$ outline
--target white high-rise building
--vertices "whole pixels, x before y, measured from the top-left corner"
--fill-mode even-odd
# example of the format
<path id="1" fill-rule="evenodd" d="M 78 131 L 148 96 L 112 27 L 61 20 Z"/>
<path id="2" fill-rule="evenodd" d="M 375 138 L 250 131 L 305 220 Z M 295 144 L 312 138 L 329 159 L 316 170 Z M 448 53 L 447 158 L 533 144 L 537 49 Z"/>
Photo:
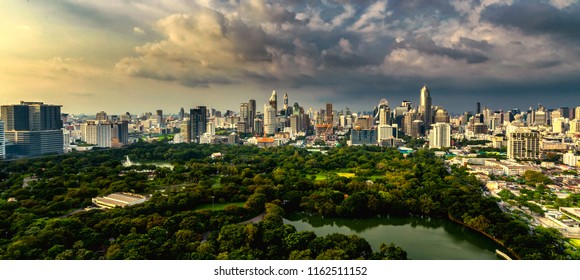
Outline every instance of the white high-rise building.
<path id="1" fill-rule="evenodd" d="M 429 135 L 429 148 L 444 148 L 451 147 L 451 128 L 450 124 L 446 123 L 437 123 L 432 125 L 432 128 Z"/>
<path id="2" fill-rule="evenodd" d="M 556 118 L 555 117 L 552 121 L 552 131 L 555 133 L 565 133 L 568 129 L 568 121 L 570 121 L 566 118 L 560 117 Z"/>
<path id="3" fill-rule="evenodd" d="M 267 104 L 265 104 L 264 109 L 264 133 L 268 135 L 272 135 L 275 134 L 276 128 L 276 110 L 271 105 Z"/>
<path id="4" fill-rule="evenodd" d="M 425 128 L 431 127 L 430 126 L 432 122 L 432 105 L 429 88 L 428 90 L 425 84 L 421 90 L 420 97 L 419 114 L 421 115 L 421 119 L 423 120 Z"/>

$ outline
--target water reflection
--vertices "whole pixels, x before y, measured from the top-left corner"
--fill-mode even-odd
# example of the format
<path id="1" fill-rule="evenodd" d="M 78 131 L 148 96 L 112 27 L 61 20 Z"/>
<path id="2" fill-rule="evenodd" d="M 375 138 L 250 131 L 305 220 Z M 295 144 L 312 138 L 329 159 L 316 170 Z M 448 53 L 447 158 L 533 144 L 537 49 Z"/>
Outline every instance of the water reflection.
<path id="1" fill-rule="evenodd" d="M 366 219 L 324 218 L 318 216 L 296 215 L 285 218 L 285 223 L 292 224 L 300 231 L 312 231 L 319 235 L 326 235 L 331 233 L 356 234 L 367 239 L 374 250 L 378 250 L 380 243 L 394 243 L 406 250 L 410 259 L 439 259 L 444 260 L 449 259 L 453 260 L 466 259 L 498 259 L 494 250 L 502 248 L 492 240 L 474 231 L 448 220 L 425 217 L 381 217 Z"/>

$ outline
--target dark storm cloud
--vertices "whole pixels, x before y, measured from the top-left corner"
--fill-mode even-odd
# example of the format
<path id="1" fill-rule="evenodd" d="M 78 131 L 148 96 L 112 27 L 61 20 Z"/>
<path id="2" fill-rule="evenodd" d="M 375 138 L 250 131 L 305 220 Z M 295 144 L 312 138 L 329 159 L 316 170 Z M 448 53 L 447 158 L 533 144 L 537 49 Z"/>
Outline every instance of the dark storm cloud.
<path id="1" fill-rule="evenodd" d="M 490 6 L 482 12 L 482 20 L 508 28 L 515 28 L 526 34 L 533 35 L 547 35 L 555 37 L 561 40 L 570 41 L 568 40 L 580 41 L 580 4 L 575 4 L 564 9 L 559 9 L 547 3 L 532 1 L 518 1 L 511 5 L 503 5 L 499 4 Z"/>
<path id="2" fill-rule="evenodd" d="M 480 52 L 472 50 L 466 50 L 437 46 L 435 42 L 429 37 L 422 35 L 398 45 L 403 48 L 410 48 L 415 49 L 425 54 L 445 56 L 457 60 L 465 60 L 469 64 L 485 63 L 489 58 Z M 463 38 L 462 45 L 478 45 L 478 48 L 485 47 L 489 47 L 484 43 L 471 40 L 466 40 Z"/>

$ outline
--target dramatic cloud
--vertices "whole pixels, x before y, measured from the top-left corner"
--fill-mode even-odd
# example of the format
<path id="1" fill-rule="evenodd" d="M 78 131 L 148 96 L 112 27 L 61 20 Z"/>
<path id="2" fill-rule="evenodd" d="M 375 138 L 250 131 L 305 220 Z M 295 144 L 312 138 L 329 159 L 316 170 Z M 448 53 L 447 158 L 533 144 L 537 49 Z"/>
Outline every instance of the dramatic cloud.
<path id="1" fill-rule="evenodd" d="M 571 102 L 580 102 L 576 96 L 580 74 L 580 3 L 572 0 L 523 1 L 519 0 L 459 0 L 441 1 L 419 0 L 329 0 L 307 1 L 257 0 L 239 1 L 217 0 L 194 0 L 70 1 L 61 0 L 49 2 L 18 3 L 37 14 L 34 18 L 44 19 L 49 11 L 55 21 L 20 20 L 16 17 L 0 20 L 6 28 L 2 33 L 18 39 L 0 47 L 2 53 L 13 53 L 15 58 L 34 53 L 37 57 L 26 60 L 28 66 L 39 61 L 44 75 L 56 81 L 64 81 L 75 75 L 79 80 L 88 81 L 86 88 L 75 88 L 76 92 L 97 92 L 109 76 L 115 76 L 116 90 L 123 91 L 122 85 L 137 91 L 139 87 L 166 87 L 176 92 L 191 92 L 203 97 L 205 92 L 220 93 L 214 100 L 237 103 L 228 97 L 233 93 L 250 95 L 255 92 L 283 88 L 309 99 L 305 102 L 324 102 L 339 99 L 342 103 L 378 100 L 383 97 L 398 100 L 416 98 L 423 82 L 433 86 L 433 95 L 461 96 L 469 103 L 481 94 L 490 97 L 497 96 L 535 94 L 540 97 L 541 93 L 554 89 Z M 53 35 L 60 43 L 46 44 Z M 67 61 L 66 57 L 74 57 L 79 61 Z"/>

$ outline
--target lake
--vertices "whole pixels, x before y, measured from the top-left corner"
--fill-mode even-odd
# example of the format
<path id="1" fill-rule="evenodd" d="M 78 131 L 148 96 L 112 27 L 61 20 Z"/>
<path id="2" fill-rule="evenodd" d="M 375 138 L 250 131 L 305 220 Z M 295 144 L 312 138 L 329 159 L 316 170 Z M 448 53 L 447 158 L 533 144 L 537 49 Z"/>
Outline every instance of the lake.
<path id="1" fill-rule="evenodd" d="M 493 260 L 502 259 L 495 254 L 496 249 L 506 252 L 500 245 L 483 235 L 461 225 L 445 219 L 410 217 L 381 217 L 365 219 L 325 218 L 314 216 L 299 215 L 301 216 L 291 216 L 284 220 L 285 223 L 293 225 L 299 231 L 314 231 L 317 235 L 324 236 L 331 233 L 356 234 L 366 239 L 372 247 L 374 251 L 378 251 L 381 242 L 388 244 L 393 243 L 403 248 L 407 253 L 409 259 L 424 260 Z"/>

